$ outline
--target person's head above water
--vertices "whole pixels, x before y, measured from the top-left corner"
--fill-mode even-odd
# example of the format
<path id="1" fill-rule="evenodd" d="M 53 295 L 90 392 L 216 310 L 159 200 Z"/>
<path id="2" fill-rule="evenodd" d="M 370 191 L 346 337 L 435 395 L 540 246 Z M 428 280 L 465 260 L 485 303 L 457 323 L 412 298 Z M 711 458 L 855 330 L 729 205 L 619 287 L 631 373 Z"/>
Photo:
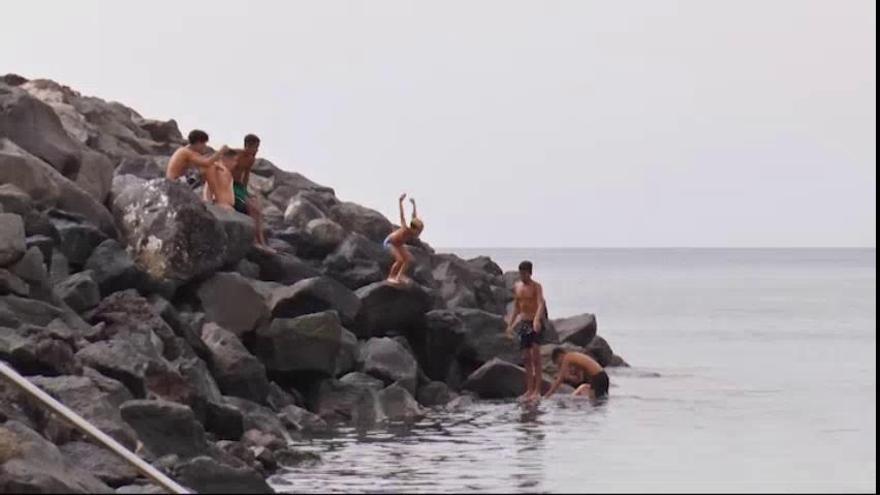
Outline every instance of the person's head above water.
<path id="1" fill-rule="evenodd" d="M 247 134 L 244 138 L 244 153 L 252 156 L 256 156 L 261 142 L 260 138 L 254 134 Z"/>
<path id="2" fill-rule="evenodd" d="M 519 269 L 520 280 L 527 283 L 531 282 L 531 279 L 533 271 L 533 265 L 531 261 L 524 261 L 519 264 L 518 271 Z"/>
<path id="3" fill-rule="evenodd" d="M 558 366 L 564 358 L 568 351 L 564 347 L 559 346 L 559 347 L 554 348 L 552 352 L 551 357 L 552 362 Z"/>
<path id="4" fill-rule="evenodd" d="M 204 153 L 206 149 L 209 138 L 208 134 L 204 131 L 196 129 L 190 132 L 188 136 L 188 143 L 190 147 L 194 150 L 199 153 Z"/>

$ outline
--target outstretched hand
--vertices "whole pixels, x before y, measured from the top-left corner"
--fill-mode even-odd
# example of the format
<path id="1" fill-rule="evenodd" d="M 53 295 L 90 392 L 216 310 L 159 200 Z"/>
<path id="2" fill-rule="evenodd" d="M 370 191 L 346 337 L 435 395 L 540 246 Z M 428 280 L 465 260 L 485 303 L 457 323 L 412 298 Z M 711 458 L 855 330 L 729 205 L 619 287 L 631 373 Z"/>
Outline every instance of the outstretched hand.
<path id="1" fill-rule="evenodd" d="M 399 202 L 403 203 L 402 202 L 406 199 L 407 194 L 405 193 L 403 193 L 399 198 Z"/>
<path id="2" fill-rule="evenodd" d="M 414 198 L 410 198 L 410 202 L 414 208 L 416 206 L 416 202 Z"/>

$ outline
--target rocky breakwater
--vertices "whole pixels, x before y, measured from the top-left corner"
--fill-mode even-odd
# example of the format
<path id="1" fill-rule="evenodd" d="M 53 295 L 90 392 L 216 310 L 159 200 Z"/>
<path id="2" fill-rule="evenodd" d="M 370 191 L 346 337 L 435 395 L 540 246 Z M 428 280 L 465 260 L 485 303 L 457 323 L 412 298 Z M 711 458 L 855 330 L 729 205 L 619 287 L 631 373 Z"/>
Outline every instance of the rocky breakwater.
<path id="1" fill-rule="evenodd" d="M 161 179 L 168 156 L 183 140 L 175 122 L 148 120 L 123 105 L 85 96 L 51 81 L 6 76 L 0 79 L 0 357 L 43 389 L 186 486 L 205 492 L 255 493 L 272 491 L 264 479 L 280 467 L 321 460 L 289 448 L 291 439 L 328 431 L 340 423 L 371 427 L 384 423 L 419 419 L 431 407 L 444 407 L 459 396 L 506 399 L 522 392 L 522 370 L 517 346 L 505 338 L 503 316 L 511 300 L 511 277 L 487 257 L 469 260 L 436 252 L 424 242 L 414 246 L 413 286 L 398 289 L 382 282 L 391 261 L 379 245 L 393 225 L 377 211 L 339 200 L 333 190 L 260 159 L 253 171 L 251 189 L 264 201 L 267 237 L 276 254 L 251 248 L 254 226 L 247 217 L 205 205 L 188 187 Z M 0 381 L 0 491 L 130 493 L 156 490 L 132 469 L 29 400 L 10 385 Z M 586 351 L 608 366 L 626 365 L 597 334 L 594 316 L 552 321 L 549 340 Z"/>

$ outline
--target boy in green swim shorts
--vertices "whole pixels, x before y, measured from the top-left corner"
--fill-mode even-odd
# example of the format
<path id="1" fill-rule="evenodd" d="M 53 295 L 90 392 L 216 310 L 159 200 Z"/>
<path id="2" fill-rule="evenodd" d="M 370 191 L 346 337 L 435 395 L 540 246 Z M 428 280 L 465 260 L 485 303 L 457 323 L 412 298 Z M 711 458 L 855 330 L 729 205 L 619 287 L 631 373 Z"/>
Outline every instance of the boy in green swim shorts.
<path id="1" fill-rule="evenodd" d="M 256 196 L 251 196 L 248 192 L 248 186 L 251 171 L 255 163 L 261 140 L 255 134 L 247 134 L 244 139 L 244 149 L 238 151 L 237 162 L 232 174 L 233 178 L 234 206 L 235 210 L 250 216 L 255 222 L 256 232 L 255 241 L 257 246 L 268 249 L 262 224 L 262 215 L 260 202 Z"/>

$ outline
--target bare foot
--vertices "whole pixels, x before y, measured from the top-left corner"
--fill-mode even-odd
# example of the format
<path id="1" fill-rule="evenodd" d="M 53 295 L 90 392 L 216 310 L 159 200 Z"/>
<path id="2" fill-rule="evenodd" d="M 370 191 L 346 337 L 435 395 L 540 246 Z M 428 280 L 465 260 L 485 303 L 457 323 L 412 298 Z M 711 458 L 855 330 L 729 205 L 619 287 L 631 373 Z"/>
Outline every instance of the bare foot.
<path id="1" fill-rule="evenodd" d="M 259 243 L 255 243 L 254 246 L 255 248 L 270 254 L 277 254 L 277 251 L 273 248 L 265 244 Z"/>
<path id="2" fill-rule="evenodd" d="M 395 278 L 387 278 L 386 280 L 386 284 L 387 283 L 394 286 L 399 286 L 401 285 L 401 281 L 399 279 Z"/>

